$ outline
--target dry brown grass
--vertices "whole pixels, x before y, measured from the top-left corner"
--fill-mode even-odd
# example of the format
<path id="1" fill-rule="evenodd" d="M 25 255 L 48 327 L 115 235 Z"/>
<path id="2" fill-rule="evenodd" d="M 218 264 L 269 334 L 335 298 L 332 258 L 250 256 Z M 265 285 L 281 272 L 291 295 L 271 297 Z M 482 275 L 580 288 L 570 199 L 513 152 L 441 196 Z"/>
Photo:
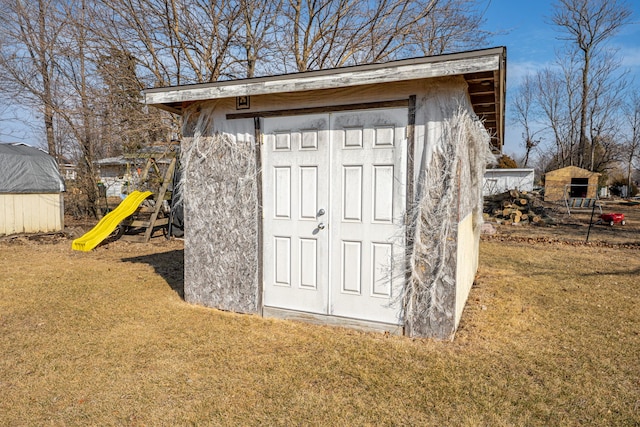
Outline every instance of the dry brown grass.
<path id="1" fill-rule="evenodd" d="M 147 245 L 115 243 L 86 254 L 70 251 L 70 240 L 46 245 L 22 240 L 0 244 L 0 349 L 0 426 L 62 425 L 446 425 L 640 425 L 640 251 L 631 249 L 488 241 L 482 243 L 481 268 L 454 343 L 417 340 L 240 315 L 189 305 L 180 298 L 182 251 L 180 242 L 155 241 Z"/>

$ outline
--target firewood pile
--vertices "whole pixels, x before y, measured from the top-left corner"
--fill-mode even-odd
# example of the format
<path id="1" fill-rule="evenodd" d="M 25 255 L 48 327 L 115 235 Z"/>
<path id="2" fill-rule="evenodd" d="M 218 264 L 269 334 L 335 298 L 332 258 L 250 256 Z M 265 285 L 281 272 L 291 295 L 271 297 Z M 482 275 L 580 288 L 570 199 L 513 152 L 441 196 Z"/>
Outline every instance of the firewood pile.
<path id="1" fill-rule="evenodd" d="M 525 191 L 511 190 L 500 194 L 484 197 L 484 212 L 485 220 L 492 219 L 499 224 L 530 224 L 543 225 L 548 222 L 548 218 L 545 214 L 545 210 L 539 198 L 534 194 Z"/>

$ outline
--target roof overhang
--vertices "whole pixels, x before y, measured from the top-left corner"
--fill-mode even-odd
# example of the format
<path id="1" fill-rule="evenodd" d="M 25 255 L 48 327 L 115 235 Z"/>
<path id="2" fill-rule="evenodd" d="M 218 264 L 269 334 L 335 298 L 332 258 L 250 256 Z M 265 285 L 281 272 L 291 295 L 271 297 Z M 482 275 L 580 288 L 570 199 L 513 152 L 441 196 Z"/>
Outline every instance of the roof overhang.
<path id="1" fill-rule="evenodd" d="M 468 91 L 474 111 L 480 117 L 492 138 L 492 149 L 500 153 L 503 143 L 506 82 L 506 47 L 498 47 L 488 49 L 409 59 L 377 64 L 371 64 L 290 74 L 171 87 L 146 89 L 142 91 L 143 102 L 180 115 L 186 107 L 193 102 L 242 96 L 268 95 L 269 94 L 338 88 L 460 75 L 464 77 L 468 84 Z"/>

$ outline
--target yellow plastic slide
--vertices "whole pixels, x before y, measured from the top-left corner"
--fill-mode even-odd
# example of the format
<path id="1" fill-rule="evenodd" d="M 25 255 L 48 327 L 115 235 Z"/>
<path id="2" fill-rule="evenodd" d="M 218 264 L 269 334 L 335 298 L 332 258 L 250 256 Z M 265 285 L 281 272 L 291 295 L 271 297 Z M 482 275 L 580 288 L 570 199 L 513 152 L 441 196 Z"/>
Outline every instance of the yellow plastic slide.
<path id="1" fill-rule="evenodd" d="M 81 237 L 72 241 L 72 249 L 86 252 L 90 251 L 111 234 L 122 220 L 124 220 L 135 212 L 140 204 L 153 193 L 149 191 L 143 192 L 135 191 L 130 194 L 120 203 L 116 209 L 110 212 L 101 219 L 95 227 Z"/>

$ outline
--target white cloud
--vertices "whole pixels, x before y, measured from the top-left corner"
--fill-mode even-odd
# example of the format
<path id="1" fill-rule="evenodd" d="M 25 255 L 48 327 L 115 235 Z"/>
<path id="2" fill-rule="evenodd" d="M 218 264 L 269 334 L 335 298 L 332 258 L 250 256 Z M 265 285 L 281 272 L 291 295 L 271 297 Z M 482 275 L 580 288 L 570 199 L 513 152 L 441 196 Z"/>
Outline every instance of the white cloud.
<path id="1" fill-rule="evenodd" d="M 625 46 L 620 49 L 619 54 L 622 58 L 622 65 L 627 68 L 635 69 L 636 74 L 640 69 L 640 46 Z"/>
<path id="2" fill-rule="evenodd" d="M 554 62 L 552 61 L 512 61 L 507 63 L 507 90 L 512 91 L 521 85 L 521 83 L 525 76 L 532 75 L 545 68 L 554 67 Z"/>

